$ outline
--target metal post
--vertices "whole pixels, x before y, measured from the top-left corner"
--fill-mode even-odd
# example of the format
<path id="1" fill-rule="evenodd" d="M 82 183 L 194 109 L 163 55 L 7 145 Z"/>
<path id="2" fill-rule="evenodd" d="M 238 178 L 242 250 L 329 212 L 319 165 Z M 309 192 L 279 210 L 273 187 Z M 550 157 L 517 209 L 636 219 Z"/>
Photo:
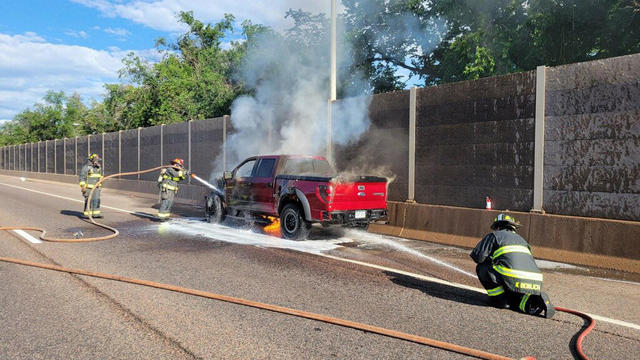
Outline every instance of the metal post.
<path id="1" fill-rule="evenodd" d="M 140 171 L 140 137 L 141 127 L 138 127 L 137 138 L 137 171 Z M 140 174 L 137 174 L 137 178 L 139 181 L 140 177 Z"/>
<path id="2" fill-rule="evenodd" d="M 122 156 L 121 155 L 121 138 L 122 130 L 119 130 L 118 133 L 118 173 L 120 173 L 122 172 L 121 163 Z"/>
<path id="3" fill-rule="evenodd" d="M 326 156 L 328 161 L 333 164 L 332 133 L 332 100 L 329 100 L 328 103 L 327 133 L 327 145 Z"/>
<path id="4" fill-rule="evenodd" d="M 408 185 L 408 193 L 407 202 L 415 202 L 415 181 L 416 177 L 415 175 L 416 161 L 415 157 L 416 139 L 416 118 L 417 96 L 417 87 L 412 87 L 409 94 L 410 98 L 409 121 L 409 152 Z"/>
<path id="5" fill-rule="evenodd" d="M 38 171 L 40 174 L 41 170 L 41 166 L 40 153 L 40 147 L 41 141 L 38 141 L 37 151 L 38 167 Z"/>
<path id="6" fill-rule="evenodd" d="M 192 168 L 191 159 L 191 128 L 192 120 L 189 120 L 188 123 L 188 160 L 188 169 L 190 169 Z M 188 177 L 188 182 L 190 185 L 191 181 L 191 177 Z M 223 132 L 224 130 L 224 125 L 223 127 Z"/>
<path id="7" fill-rule="evenodd" d="M 48 144 L 49 140 L 46 140 L 45 145 L 45 173 L 48 173 Z"/>
<path id="8" fill-rule="evenodd" d="M 75 139 L 74 157 L 74 175 L 78 175 L 77 167 L 78 167 L 77 161 L 78 157 L 77 147 L 78 141 L 78 136 L 76 136 Z"/>
<path id="9" fill-rule="evenodd" d="M 337 92 L 336 88 L 337 86 L 336 63 L 337 56 L 336 53 L 336 34 L 337 30 L 336 9 L 336 0 L 331 0 L 331 42 L 330 47 L 331 69 L 330 84 L 331 88 L 330 97 L 330 101 L 336 101 Z"/>
<path id="10" fill-rule="evenodd" d="M 66 138 L 63 138 L 63 174 L 67 175 L 66 174 Z"/>
<path id="11" fill-rule="evenodd" d="M 226 171 L 227 155 L 226 149 L 227 147 L 226 143 L 227 141 L 227 122 L 230 118 L 230 116 L 228 115 L 224 115 L 223 118 L 223 172 Z"/>
<path id="12" fill-rule="evenodd" d="M 544 175 L 544 143 L 545 121 L 545 107 L 546 85 L 546 66 L 538 66 L 536 72 L 536 100 L 535 123 L 534 163 L 533 205 L 532 212 L 539 212 L 543 213 Z"/>
<path id="13" fill-rule="evenodd" d="M 104 137 L 105 133 L 103 131 L 102 136 L 102 149 L 101 156 L 102 162 L 103 174 L 107 175 L 106 174 L 106 163 L 104 153 L 105 155 L 104 144 Z"/>
<path id="14" fill-rule="evenodd" d="M 33 147 L 34 143 L 31 143 L 30 161 L 30 171 L 33 172 L 34 172 L 33 161 Z"/>
<path id="15" fill-rule="evenodd" d="M 87 135 L 87 154 L 85 155 L 90 156 L 91 154 L 90 141 L 91 134 Z"/>
<path id="16" fill-rule="evenodd" d="M 165 125 L 161 123 L 160 128 L 160 166 L 162 166 L 164 162 L 163 159 L 163 135 L 164 131 L 163 130 Z"/>
<path id="17" fill-rule="evenodd" d="M 53 144 L 54 150 L 54 167 L 53 172 L 54 174 L 57 173 L 57 139 L 54 139 L 54 146 Z"/>

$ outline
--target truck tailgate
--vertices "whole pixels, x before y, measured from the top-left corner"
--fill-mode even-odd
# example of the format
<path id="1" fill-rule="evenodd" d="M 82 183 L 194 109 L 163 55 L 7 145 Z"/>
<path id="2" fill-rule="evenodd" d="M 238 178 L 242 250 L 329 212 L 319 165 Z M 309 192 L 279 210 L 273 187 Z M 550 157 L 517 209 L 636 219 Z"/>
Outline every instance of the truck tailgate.
<path id="1" fill-rule="evenodd" d="M 382 178 L 375 178 L 374 181 L 358 181 L 351 183 L 334 183 L 332 209 L 333 211 L 371 209 L 386 209 L 386 179 Z"/>

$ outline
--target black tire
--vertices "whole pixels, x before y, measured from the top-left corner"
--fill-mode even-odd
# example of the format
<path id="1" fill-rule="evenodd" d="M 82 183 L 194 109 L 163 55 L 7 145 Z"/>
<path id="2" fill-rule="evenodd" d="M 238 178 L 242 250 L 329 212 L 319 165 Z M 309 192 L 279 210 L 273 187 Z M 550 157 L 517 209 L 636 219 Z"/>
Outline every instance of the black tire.
<path id="1" fill-rule="evenodd" d="M 221 223 L 225 218 L 225 211 L 223 207 L 222 202 L 219 196 L 213 194 L 206 197 L 206 201 L 205 214 L 206 221 L 210 223 Z"/>
<path id="2" fill-rule="evenodd" d="M 280 224 L 282 237 L 286 239 L 297 240 L 303 240 L 307 238 L 311 228 L 311 223 L 305 220 L 303 212 L 297 204 L 290 203 L 290 204 L 285 205 L 280 214 Z"/>

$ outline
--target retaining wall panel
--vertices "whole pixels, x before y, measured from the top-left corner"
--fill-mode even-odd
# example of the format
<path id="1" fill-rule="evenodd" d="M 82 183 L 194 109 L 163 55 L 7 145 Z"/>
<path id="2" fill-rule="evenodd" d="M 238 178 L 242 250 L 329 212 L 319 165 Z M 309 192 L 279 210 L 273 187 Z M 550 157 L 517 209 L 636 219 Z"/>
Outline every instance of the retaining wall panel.
<path id="1" fill-rule="evenodd" d="M 121 136 L 121 146 L 122 150 L 121 165 L 122 165 L 121 172 L 134 172 L 138 170 L 138 131 L 139 130 L 135 129 L 130 130 L 122 131 Z M 136 175 L 129 175 L 131 176 L 120 177 L 123 179 L 136 179 L 139 177 Z"/>
<path id="2" fill-rule="evenodd" d="M 188 162 L 188 130 L 189 122 L 183 122 L 164 126 L 163 133 L 163 159 L 165 164 L 168 164 L 172 159 L 181 158 L 185 161 L 185 166 L 188 170 L 191 166 Z"/>
<path id="3" fill-rule="evenodd" d="M 161 126 L 150 127 L 141 129 L 140 136 L 140 170 L 144 170 L 164 165 L 161 160 L 161 149 L 160 142 Z M 139 179 L 149 181 L 157 181 L 159 171 L 157 172 L 153 172 L 141 174 Z M 166 163 L 168 163 L 167 159 Z"/>
<path id="4" fill-rule="evenodd" d="M 103 170 L 105 175 L 109 175 L 113 174 L 118 173 L 119 163 L 119 139 L 118 132 L 114 132 L 110 133 L 105 133 L 104 136 L 103 163 Z M 131 156 L 131 154 L 127 154 L 127 156 Z"/>
<path id="5" fill-rule="evenodd" d="M 192 143 L 192 163 L 191 170 L 199 176 L 207 180 L 213 180 L 222 176 L 222 161 L 223 129 L 223 117 L 211 119 L 192 121 L 191 125 Z M 228 164 L 227 164 L 228 171 L 239 164 Z M 227 125 L 230 125 L 228 120 Z"/>
<path id="6" fill-rule="evenodd" d="M 77 167 L 77 175 L 79 175 L 83 167 L 87 163 L 89 154 L 88 151 L 88 136 L 77 137 L 77 151 L 76 155 Z"/>
<path id="7" fill-rule="evenodd" d="M 65 174 L 73 175 L 77 175 L 76 172 L 76 160 L 77 158 L 75 152 L 75 138 L 66 139 L 64 150 L 64 155 L 66 163 L 65 170 Z"/>

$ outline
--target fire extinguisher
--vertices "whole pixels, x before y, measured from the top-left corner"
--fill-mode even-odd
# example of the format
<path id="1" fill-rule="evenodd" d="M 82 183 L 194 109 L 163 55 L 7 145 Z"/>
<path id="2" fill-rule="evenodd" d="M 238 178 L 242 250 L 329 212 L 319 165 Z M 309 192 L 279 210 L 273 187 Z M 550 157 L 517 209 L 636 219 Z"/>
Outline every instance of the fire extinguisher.
<path id="1" fill-rule="evenodd" d="M 486 198 L 486 210 L 492 210 L 493 205 L 492 203 L 492 199 L 488 196 Z"/>

